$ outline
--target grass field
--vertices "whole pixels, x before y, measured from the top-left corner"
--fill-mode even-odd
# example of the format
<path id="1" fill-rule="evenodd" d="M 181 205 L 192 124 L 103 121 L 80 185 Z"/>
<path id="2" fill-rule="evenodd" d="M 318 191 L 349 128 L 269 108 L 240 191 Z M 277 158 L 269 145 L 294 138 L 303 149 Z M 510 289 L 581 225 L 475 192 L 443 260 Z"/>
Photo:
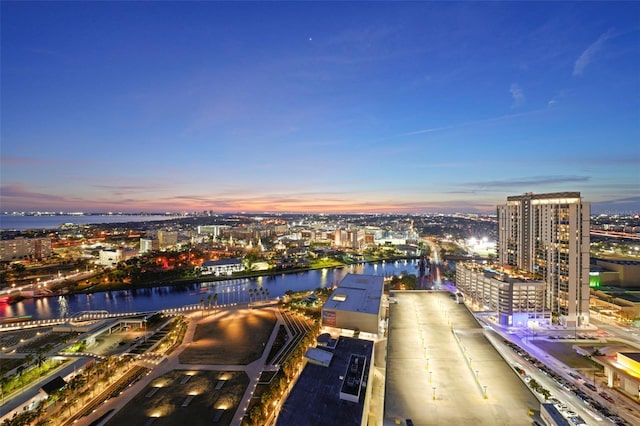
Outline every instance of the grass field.
<path id="1" fill-rule="evenodd" d="M 573 342 L 553 342 L 542 340 L 534 340 L 533 343 L 540 348 L 568 366 L 575 369 L 590 369 L 596 366 L 594 362 L 583 356 L 576 353 L 575 349 L 571 347 L 576 344 Z M 603 344 L 593 343 L 594 344 L 582 345 L 586 347 L 599 346 L 603 346 Z"/>
<path id="2" fill-rule="evenodd" d="M 224 311 L 201 320 L 197 326 L 192 344 L 179 355 L 180 362 L 184 364 L 214 364 L 246 365 L 260 358 L 276 323 L 276 316 L 271 310 L 242 309 L 235 311 Z"/>
<path id="3" fill-rule="evenodd" d="M 175 370 L 155 379 L 114 416 L 107 424 L 108 426 L 131 425 L 144 425 L 153 418 L 153 426 L 168 425 L 226 425 L 230 424 L 244 392 L 250 380 L 244 372 L 199 371 Z M 224 410 L 217 413 L 221 417 L 215 422 L 216 410 Z"/>

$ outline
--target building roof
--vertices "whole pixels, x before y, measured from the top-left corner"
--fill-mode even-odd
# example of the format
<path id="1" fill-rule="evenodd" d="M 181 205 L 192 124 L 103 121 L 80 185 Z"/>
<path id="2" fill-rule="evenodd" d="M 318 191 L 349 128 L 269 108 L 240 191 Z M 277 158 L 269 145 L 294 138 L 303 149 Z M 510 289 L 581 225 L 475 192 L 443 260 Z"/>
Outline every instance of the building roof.
<path id="1" fill-rule="evenodd" d="M 614 264 L 620 265 L 633 266 L 640 266 L 640 261 L 631 260 L 619 259 L 596 258 L 595 258 L 594 260 L 596 261 Z"/>
<path id="2" fill-rule="evenodd" d="M 364 356 L 370 360 L 373 352 L 373 342 L 342 336 L 339 340 L 330 363 L 328 367 L 307 363 L 280 411 L 276 426 L 297 425 L 318 426 L 322 425 L 361 426 L 364 407 L 364 388 L 357 403 L 340 399 L 340 392 L 349 363 L 352 354 Z M 365 384 L 368 377 L 364 377 Z"/>
<path id="3" fill-rule="evenodd" d="M 383 289 L 383 276 L 352 274 L 347 274 L 340 283 L 338 287 L 324 304 L 323 309 L 328 309 L 368 313 L 377 315 L 379 311 Z"/>
<path id="4" fill-rule="evenodd" d="M 509 196 L 507 198 L 508 201 L 512 201 L 528 199 L 544 199 L 567 198 L 580 198 L 580 192 L 558 192 L 556 193 L 544 193 L 540 194 L 532 193 L 526 193 L 521 195 Z"/>
<path id="5" fill-rule="evenodd" d="M 56 377 L 42 386 L 41 389 L 49 395 L 51 395 L 57 391 L 65 386 L 66 384 L 65 380 L 60 376 L 56 376 Z"/>
<path id="6" fill-rule="evenodd" d="M 220 266 L 241 264 L 241 259 L 221 259 L 219 260 L 210 260 L 203 262 L 202 267 Z"/>
<path id="7" fill-rule="evenodd" d="M 305 354 L 305 358 L 310 362 L 316 364 L 321 365 L 326 367 L 330 365 L 331 360 L 334 355 L 329 351 L 316 348 L 310 348 Z"/>
<path id="8" fill-rule="evenodd" d="M 619 354 L 631 359 L 636 362 L 640 363 L 640 352 L 619 352 Z"/>

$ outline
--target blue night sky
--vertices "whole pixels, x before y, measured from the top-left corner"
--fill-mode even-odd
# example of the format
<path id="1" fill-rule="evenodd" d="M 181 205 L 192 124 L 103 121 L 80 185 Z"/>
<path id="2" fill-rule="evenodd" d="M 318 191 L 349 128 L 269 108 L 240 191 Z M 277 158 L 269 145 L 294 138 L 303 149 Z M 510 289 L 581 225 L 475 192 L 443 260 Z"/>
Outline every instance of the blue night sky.
<path id="1" fill-rule="evenodd" d="M 1 210 L 140 211 L 471 212 L 491 212 L 509 196 L 529 192 L 580 191 L 594 211 L 640 211 L 640 2 L 391 2 L 178 2 L 1 2 Z"/>

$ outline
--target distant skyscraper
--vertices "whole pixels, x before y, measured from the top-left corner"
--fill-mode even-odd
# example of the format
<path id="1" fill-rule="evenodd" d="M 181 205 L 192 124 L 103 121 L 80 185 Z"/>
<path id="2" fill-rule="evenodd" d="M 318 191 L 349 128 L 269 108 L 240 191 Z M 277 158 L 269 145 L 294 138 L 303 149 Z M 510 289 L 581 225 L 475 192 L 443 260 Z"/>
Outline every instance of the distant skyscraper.
<path id="1" fill-rule="evenodd" d="M 497 206 L 498 224 L 498 262 L 504 266 L 509 266 L 532 273 L 545 282 L 545 307 L 560 316 L 562 323 L 569 327 L 589 324 L 589 285 L 590 203 L 583 202 L 579 192 L 563 192 L 561 193 L 535 194 L 531 193 L 507 197 L 507 204 Z"/>

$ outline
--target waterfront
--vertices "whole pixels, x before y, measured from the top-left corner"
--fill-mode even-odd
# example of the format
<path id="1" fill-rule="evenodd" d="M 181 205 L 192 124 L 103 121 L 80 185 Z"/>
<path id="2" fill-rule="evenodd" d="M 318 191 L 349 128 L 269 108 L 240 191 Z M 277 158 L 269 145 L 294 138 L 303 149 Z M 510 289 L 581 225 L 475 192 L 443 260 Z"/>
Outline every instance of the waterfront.
<path id="1" fill-rule="evenodd" d="M 0 306 L 0 318 L 8 318 L 22 316 L 30 316 L 35 320 L 62 318 L 84 311 L 95 310 L 106 310 L 113 313 L 142 312 L 196 305 L 204 298 L 206 304 L 208 295 L 218 294 L 218 304 L 235 303 L 245 303 L 249 301 L 249 289 L 258 290 L 257 300 L 283 296 L 287 290 L 300 291 L 336 286 L 347 273 L 389 276 L 405 271 L 410 274 L 417 274 L 418 260 L 400 260 L 392 262 L 350 265 L 341 268 L 314 270 L 290 274 L 233 279 L 223 281 L 127 290 L 122 290 L 84 294 L 27 299 L 11 305 Z"/>
<path id="2" fill-rule="evenodd" d="M 168 220 L 175 219 L 177 216 L 153 215 L 87 215 L 24 215 L 0 214 L 0 230 L 14 230 L 21 231 L 33 229 L 55 229 L 64 224 L 84 225 L 95 224 L 106 224 Z"/>

